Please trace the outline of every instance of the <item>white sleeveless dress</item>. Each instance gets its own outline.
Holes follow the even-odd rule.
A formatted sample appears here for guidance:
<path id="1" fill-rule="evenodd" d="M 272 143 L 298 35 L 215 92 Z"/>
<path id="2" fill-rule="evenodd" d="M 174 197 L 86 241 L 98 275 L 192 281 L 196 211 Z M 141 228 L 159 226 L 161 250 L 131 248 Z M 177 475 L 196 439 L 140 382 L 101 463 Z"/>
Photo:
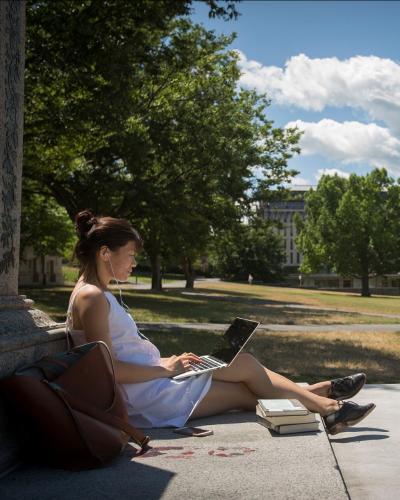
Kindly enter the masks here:
<path id="1" fill-rule="evenodd" d="M 194 410 L 209 390 L 212 377 L 209 372 L 201 375 L 175 381 L 171 378 L 159 378 L 146 382 L 126 384 L 120 384 L 127 407 L 129 417 L 132 424 L 142 428 L 175 426 L 179 427 L 185 424 Z M 160 353 L 156 346 L 147 339 L 140 333 L 134 320 L 130 314 L 125 311 L 111 292 L 105 291 L 105 295 L 110 306 L 108 322 L 115 358 L 121 361 L 150 366 L 161 366 L 161 361 Z M 67 325 L 75 346 L 87 342 L 82 330 L 74 330 L 72 326 L 72 309 L 74 300 L 79 291 L 71 298 L 67 314 Z"/>

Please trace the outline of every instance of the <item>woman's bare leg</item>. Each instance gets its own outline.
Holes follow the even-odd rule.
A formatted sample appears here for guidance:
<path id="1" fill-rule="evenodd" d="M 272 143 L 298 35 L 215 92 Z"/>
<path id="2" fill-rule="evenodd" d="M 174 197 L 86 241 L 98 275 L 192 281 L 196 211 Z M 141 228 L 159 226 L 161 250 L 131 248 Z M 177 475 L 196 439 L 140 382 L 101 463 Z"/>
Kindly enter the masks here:
<path id="1" fill-rule="evenodd" d="M 230 410 L 241 410 L 254 411 L 257 401 L 256 396 L 250 392 L 246 385 L 243 383 L 219 381 L 217 380 L 212 380 L 211 387 L 206 395 L 196 408 L 190 418 L 190 419 L 204 417 L 226 412 Z"/>
<path id="2" fill-rule="evenodd" d="M 300 401 L 311 411 L 317 412 L 324 416 L 338 410 L 339 406 L 337 401 L 316 394 L 300 386 L 286 378 L 266 368 L 251 355 L 247 353 L 240 354 L 231 366 L 218 370 L 213 373 L 213 379 L 218 381 L 231 382 L 240 382 L 245 384 L 248 390 L 258 398 L 294 398 Z M 207 394 L 203 401 L 207 404 Z"/>
<path id="3" fill-rule="evenodd" d="M 305 387 L 305 389 L 311 392 L 320 396 L 327 397 L 329 397 L 330 393 L 331 385 L 331 381 L 324 381 L 322 382 L 316 383 Z"/>

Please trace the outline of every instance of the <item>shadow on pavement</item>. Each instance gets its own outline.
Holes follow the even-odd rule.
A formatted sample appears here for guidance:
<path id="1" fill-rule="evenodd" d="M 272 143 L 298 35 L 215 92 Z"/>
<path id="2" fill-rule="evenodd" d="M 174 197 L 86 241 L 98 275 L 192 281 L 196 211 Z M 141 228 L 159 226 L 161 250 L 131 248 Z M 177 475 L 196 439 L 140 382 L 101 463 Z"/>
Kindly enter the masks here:
<path id="1" fill-rule="evenodd" d="M 330 438 L 329 439 L 331 443 L 348 443 L 352 442 L 369 441 L 375 441 L 387 439 L 390 437 L 386 435 L 370 434 L 372 435 L 366 435 L 356 436 L 345 438 L 334 439 Z"/>
<path id="2" fill-rule="evenodd" d="M 383 432 L 388 433 L 389 431 L 388 429 L 384 429 L 371 427 L 355 427 L 353 428 L 349 428 L 344 431 L 348 433 L 353 432 L 356 430 L 358 432 Z"/>
<path id="3" fill-rule="evenodd" d="M 126 451 L 116 460 L 105 467 L 93 470 L 74 472 L 27 465 L 11 473 L 1 480 L 0 493 L 1 500 L 30 500 L 35 499 L 46 500 L 63 499 L 74 500 L 97 500 L 101 498 L 125 499 L 132 498 L 146 498 L 146 500 L 155 500 L 161 498 L 168 485 L 175 473 L 152 466 L 142 464 L 132 459 L 135 455 L 131 447 L 127 447 Z"/>

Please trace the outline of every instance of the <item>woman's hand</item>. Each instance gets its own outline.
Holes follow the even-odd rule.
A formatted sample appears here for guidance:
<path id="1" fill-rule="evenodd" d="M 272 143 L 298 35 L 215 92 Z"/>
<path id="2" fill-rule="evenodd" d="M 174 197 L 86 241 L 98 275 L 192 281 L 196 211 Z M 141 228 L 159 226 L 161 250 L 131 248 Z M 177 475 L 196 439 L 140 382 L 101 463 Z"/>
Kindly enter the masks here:
<path id="1" fill-rule="evenodd" d="M 179 374 L 191 369 L 190 362 L 200 362 L 201 358 L 192 353 L 184 353 L 179 356 L 174 355 L 168 358 L 163 358 L 162 363 L 163 367 L 167 370 L 169 378 Z"/>

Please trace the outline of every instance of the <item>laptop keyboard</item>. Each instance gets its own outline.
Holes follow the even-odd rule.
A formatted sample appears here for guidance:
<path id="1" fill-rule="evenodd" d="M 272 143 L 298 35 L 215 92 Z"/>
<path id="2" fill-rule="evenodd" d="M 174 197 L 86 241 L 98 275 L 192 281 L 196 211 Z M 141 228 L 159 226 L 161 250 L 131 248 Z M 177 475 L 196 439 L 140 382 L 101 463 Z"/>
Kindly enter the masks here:
<path id="1" fill-rule="evenodd" d="M 193 362 L 190 363 L 190 367 L 191 367 L 193 371 L 200 371 L 206 369 L 213 368 L 217 368 L 226 366 L 226 363 L 222 363 L 216 359 L 209 356 L 207 358 L 203 357 L 201 357 L 202 361 L 197 363 Z"/>

